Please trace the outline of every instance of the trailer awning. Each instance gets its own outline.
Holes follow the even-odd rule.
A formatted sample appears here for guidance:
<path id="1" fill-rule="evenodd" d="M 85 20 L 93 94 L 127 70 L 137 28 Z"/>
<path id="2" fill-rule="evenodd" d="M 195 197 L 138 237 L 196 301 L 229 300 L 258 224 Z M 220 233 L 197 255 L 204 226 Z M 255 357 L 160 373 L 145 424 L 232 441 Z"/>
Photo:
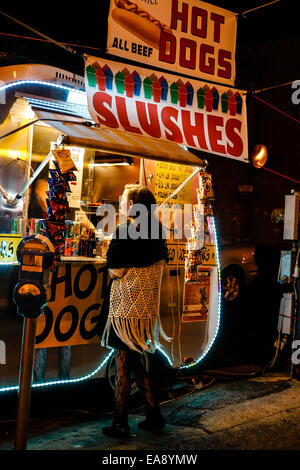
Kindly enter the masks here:
<path id="1" fill-rule="evenodd" d="M 83 124 L 84 119 L 38 109 L 34 109 L 36 116 L 40 119 L 46 120 L 46 122 L 61 133 L 63 137 L 63 141 L 66 145 L 70 145 L 94 149 L 103 153 L 103 158 L 105 158 L 105 154 L 111 154 L 134 157 L 170 162 L 180 164 L 198 166 L 204 166 L 203 161 L 180 145 L 172 142 L 157 141 L 148 137 L 131 134 L 113 129 L 89 127 Z"/>

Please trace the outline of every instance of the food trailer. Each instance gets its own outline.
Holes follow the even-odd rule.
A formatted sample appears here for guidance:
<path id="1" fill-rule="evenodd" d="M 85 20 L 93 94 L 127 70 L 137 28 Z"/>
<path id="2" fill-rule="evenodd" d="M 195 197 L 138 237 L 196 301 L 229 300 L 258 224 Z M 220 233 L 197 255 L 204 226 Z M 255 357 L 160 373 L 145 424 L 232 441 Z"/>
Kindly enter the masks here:
<path id="1" fill-rule="evenodd" d="M 0 78 L 4 83 L 0 88 L 2 98 L 0 132 L 0 236 L 1 249 L 0 270 L 1 293 L 0 298 L 0 393 L 17 389 L 22 331 L 22 319 L 17 314 L 12 298 L 12 292 L 18 278 L 17 246 L 24 236 L 41 233 L 41 221 L 45 215 L 47 187 L 42 186 L 48 179 L 50 168 L 54 169 L 53 149 L 68 150 L 76 166 L 76 181 L 71 181 L 68 196 L 68 230 L 51 281 L 51 298 L 38 320 L 36 339 L 33 387 L 77 382 L 105 376 L 114 351 L 101 346 L 98 334 L 104 293 L 108 280 L 105 255 L 110 238 L 103 237 L 98 245 L 92 244 L 91 233 L 96 231 L 106 204 L 110 204 L 118 210 L 119 197 L 125 184 L 140 182 L 147 185 L 154 193 L 164 216 L 164 225 L 168 233 L 169 263 L 164 273 L 161 296 L 161 318 L 163 329 L 172 340 L 161 342 L 160 352 L 167 360 L 172 369 L 191 367 L 200 362 L 212 350 L 219 329 L 221 309 L 218 243 L 215 223 L 211 208 L 201 214 L 206 222 L 206 238 L 202 240 L 197 259 L 188 256 L 190 247 L 185 236 L 176 236 L 175 220 L 182 220 L 184 204 L 190 205 L 188 224 L 197 217 L 194 211 L 201 183 L 201 171 L 206 171 L 206 163 L 188 150 L 188 146 L 175 141 L 154 139 L 149 125 L 148 132 L 133 132 L 124 128 L 130 126 L 130 115 L 127 101 L 142 96 L 150 105 L 163 104 L 168 100 L 183 110 L 187 109 L 189 94 L 196 88 L 189 82 L 182 96 L 181 84 L 172 87 L 167 75 L 158 83 L 158 77 L 152 77 L 150 94 L 150 81 L 142 77 L 142 72 L 121 67 L 118 63 L 87 63 L 85 86 L 83 77 L 69 76 L 67 72 L 50 67 L 30 66 L 11 66 L 0 69 Z M 228 105 L 228 96 L 233 96 L 227 91 L 226 103 L 218 101 L 215 111 L 226 116 L 226 127 L 230 143 L 227 149 L 233 159 L 240 142 L 230 120 L 237 122 L 246 113 L 237 93 L 232 109 Z M 202 88 L 194 97 L 200 109 L 213 111 L 217 94 Z M 171 133 L 175 134 L 177 128 L 170 114 L 167 121 Z M 121 130 L 114 125 L 114 111 L 124 124 Z M 115 98 L 119 108 L 108 108 L 111 97 Z M 102 112 L 102 120 L 113 120 L 112 125 L 106 127 L 98 116 Z M 95 115 L 91 115 L 90 99 L 97 108 Z M 226 92 L 219 86 L 218 97 Z M 187 261 L 194 264 L 189 272 Z M 126 113 L 120 118 L 121 108 Z M 217 143 L 217 136 L 210 140 Z"/>

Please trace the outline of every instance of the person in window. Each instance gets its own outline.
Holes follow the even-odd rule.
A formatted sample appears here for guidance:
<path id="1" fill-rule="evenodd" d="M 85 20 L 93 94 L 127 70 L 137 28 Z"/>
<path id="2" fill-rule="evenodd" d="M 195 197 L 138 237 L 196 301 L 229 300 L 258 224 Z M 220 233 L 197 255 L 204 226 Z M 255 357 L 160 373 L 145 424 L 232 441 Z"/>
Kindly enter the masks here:
<path id="1" fill-rule="evenodd" d="M 31 191 L 28 212 L 28 218 L 33 218 L 42 219 L 47 211 L 47 203 L 46 203 L 48 187 L 48 183 L 46 179 L 40 177 L 33 185 Z"/>
<path id="2" fill-rule="evenodd" d="M 107 254 L 107 265 L 111 278 L 108 294 L 105 299 L 102 314 L 107 317 L 101 344 L 115 349 L 117 371 L 115 393 L 116 406 L 113 421 L 111 426 L 103 428 L 103 433 L 117 437 L 130 437 L 130 427 L 128 423 L 128 403 L 131 385 L 131 371 L 135 376 L 137 383 L 145 394 L 146 419 L 138 424 L 140 428 L 150 430 L 162 429 L 165 425 L 165 421 L 160 411 L 157 393 L 153 388 L 148 371 L 149 355 L 155 351 L 159 345 L 159 334 L 169 341 L 162 329 L 159 313 L 161 282 L 164 266 L 168 259 L 168 251 L 162 226 L 151 210 L 156 204 L 155 197 L 149 189 L 141 185 L 126 185 L 121 200 L 121 211 L 128 214 L 127 221 L 117 227 L 111 240 Z M 137 207 L 144 212 L 144 218 L 140 217 L 140 211 L 135 212 Z"/>

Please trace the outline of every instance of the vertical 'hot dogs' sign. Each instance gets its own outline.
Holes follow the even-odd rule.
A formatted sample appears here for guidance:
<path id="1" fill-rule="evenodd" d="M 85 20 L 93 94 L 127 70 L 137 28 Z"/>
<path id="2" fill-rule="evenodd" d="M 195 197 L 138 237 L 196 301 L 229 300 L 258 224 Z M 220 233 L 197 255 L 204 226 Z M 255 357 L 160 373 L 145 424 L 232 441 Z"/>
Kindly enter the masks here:
<path id="1" fill-rule="evenodd" d="M 216 85 L 197 80 L 182 78 L 177 76 L 145 69 L 126 64 L 89 56 L 86 61 L 85 77 L 89 111 L 94 121 L 107 128 L 128 132 L 137 136 L 144 136 L 166 141 L 170 141 L 206 152 L 240 160 L 248 160 L 246 94 L 242 91 L 226 86 Z"/>
<path id="2" fill-rule="evenodd" d="M 149 63 L 153 66 L 199 78 L 232 85 L 235 79 L 235 53 L 237 22 L 235 13 L 198 0 L 111 0 L 109 13 L 107 47 L 109 53 L 135 61 Z"/>

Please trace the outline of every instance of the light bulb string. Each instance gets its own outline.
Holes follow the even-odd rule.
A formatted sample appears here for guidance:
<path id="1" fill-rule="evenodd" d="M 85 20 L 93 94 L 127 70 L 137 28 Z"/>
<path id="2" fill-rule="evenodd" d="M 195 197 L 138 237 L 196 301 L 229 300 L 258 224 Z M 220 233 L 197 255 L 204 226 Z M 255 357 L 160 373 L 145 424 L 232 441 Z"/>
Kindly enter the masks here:
<path id="1" fill-rule="evenodd" d="M 22 35 L 14 34 L 10 33 L 0 32 L 0 35 L 17 38 L 23 39 L 36 41 L 43 42 L 51 43 L 51 40 L 49 39 L 44 39 L 31 37 Z M 71 46 L 75 47 L 91 49 L 97 50 L 101 49 L 98 47 L 90 46 L 77 44 L 66 42 L 57 41 L 57 43 L 58 43 L 64 46 Z"/>
<path id="2" fill-rule="evenodd" d="M 244 17 L 249 13 L 253 12 L 266 7 L 269 6 L 274 5 L 272 4 L 278 3 L 281 1 L 279 0 L 273 0 L 273 1 L 266 4 L 261 5 L 245 11 L 240 14 Z"/>
<path id="3" fill-rule="evenodd" d="M 264 104 L 279 112 L 280 113 L 296 122 L 298 124 L 300 124 L 300 121 L 293 117 L 289 115 L 283 111 L 278 108 L 274 106 L 262 99 L 253 94 L 249 94 L 254 98 L 255 98 Z M 260 167 L 258 168 L 262 168 L 272 173 L 292 181 L 298 184 L 300 184 L 300 181 L 296 180 L 292 178 L 270 169 L 264 166 L 256 165 Z"/>
<path id="4" fill-rule="evenodd" d="M 292 181 L 298 184 L 300 184 L 300 181 L 294 179 L 288 176 L 284 175 L 280 173 L 270 169 L 264 166 L 258 165 L 257 163 L 257 166 L 261 169 L 263 169 L 272 173 L 278 176 L 280 176 L 287 179 Z"/>

